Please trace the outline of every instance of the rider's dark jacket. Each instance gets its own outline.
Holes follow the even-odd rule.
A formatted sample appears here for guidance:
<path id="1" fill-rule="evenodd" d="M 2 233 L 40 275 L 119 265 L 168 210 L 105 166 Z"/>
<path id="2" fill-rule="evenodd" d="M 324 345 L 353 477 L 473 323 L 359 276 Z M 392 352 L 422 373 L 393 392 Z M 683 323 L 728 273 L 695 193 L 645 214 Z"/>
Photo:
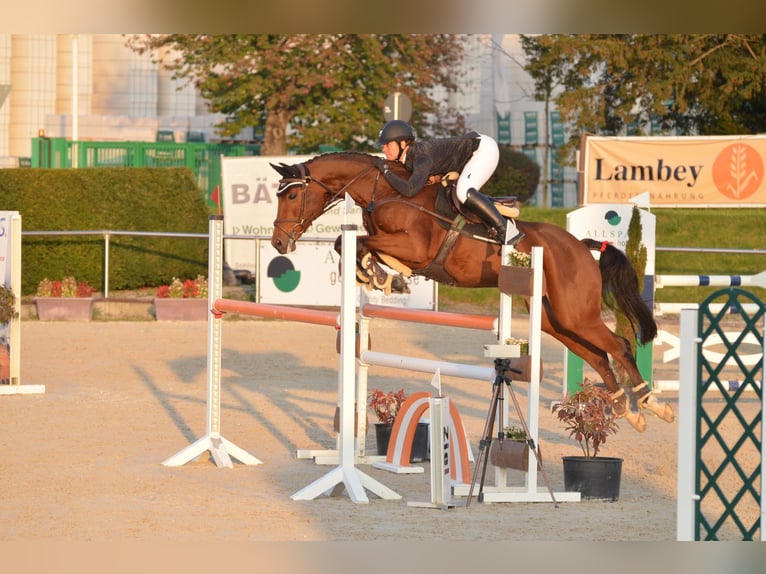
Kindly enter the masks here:
<path id="1" fill-rule="evenodd" d="M 386 171 L 384 175 L 387 182 L 398 192 L 407 197 L 413 197 L 421 190 L 430 176 L 438 174 L 442 175 L 452 171 L 461 172 L 477 148 L 480 142 L 480 135 L 474 130 L 462 136 L 429 140 L 418 141 L 412 144 L 407 150 L 404 165 L 407 170 L 411 172 L 409 180 L 402 179 L 391 171 Z"/>

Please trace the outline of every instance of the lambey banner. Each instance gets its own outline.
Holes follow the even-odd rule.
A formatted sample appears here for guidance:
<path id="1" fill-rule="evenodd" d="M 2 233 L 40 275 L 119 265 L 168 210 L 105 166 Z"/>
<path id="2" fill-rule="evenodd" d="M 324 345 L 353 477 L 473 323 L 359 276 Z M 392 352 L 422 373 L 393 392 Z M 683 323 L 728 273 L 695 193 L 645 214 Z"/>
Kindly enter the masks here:
<path id="1" fill-rule="evenodd" d="M 761 207 L 766 205 L 766 185 L 764 181 L 764 166 L 766 155 L 766 136 L 666 137 L 611 137 L 589 136 L 585 140 L 581 161 L 583 177 L 582 201 L 584 205 L 606 203 L 628 203 L 635 196 L 648 193 L 652 207 Z"/>

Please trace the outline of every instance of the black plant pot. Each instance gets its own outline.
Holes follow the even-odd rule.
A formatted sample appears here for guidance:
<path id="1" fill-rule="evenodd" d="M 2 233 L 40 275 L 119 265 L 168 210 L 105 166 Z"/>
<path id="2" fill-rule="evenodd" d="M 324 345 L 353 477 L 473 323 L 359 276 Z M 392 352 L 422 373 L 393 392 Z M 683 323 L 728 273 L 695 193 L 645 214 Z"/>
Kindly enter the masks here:
<path id="1" fill-rule="evenodd" d="M 565 456 L 561 458 L 563 463 L 565 491 L 580 492 L 583 499 L 597 499 L 611 501 L 615 501 L 619 499 L 622 458 L 603 457 Z"/>
<path id="2" fill-rule="evenodd" d="M 429 460 L 428 452 L 429 442 L 429 423 L 419 422 L 415 431 L 410 458 L 410 463 L 421 462 Z M 375 428 L 377 451 L 378 456 L 386 456 L 393 427 L 393 424 L 375 423 Z"/>

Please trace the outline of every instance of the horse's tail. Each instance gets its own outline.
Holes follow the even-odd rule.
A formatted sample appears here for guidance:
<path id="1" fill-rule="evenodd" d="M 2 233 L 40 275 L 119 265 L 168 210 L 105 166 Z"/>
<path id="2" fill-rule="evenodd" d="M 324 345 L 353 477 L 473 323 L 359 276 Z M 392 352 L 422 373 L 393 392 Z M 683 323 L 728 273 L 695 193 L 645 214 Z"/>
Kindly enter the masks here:
<path id="1" fill-rule="evenodd" d="M 586 238 L 581 241 L 590 249 L 601 251 L 599 262 L 599 267 L 602 278 L 602 298 L 606 304 L 612 308 L 616 305 L 624 313 L 640 343 L 644 344 L 654 339 L 657 334 L 657 325 L 650 309 L 641 298 L 638 277 L 635 269 L 628 258 L 622 251 L 610 244 Z"/>

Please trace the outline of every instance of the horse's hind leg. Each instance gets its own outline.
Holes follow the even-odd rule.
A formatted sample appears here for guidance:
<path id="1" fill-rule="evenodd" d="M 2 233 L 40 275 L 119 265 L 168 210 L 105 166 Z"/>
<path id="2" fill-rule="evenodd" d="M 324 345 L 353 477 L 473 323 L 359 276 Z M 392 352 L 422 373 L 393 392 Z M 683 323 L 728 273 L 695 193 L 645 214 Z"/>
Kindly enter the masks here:
<path id="1" fill-rule="evenodd" d="M 611 354 L 615 359 L 628 374 L 632 383 L 631 390 L 634 397 L 639 408 L 648 410 L 666 422 L 674 422 L 674 414 L 672 409 L 668 404 L 660 402 L 652 393 L 647 382 L 643 380 L 636 363 L 629 344 L 624 338 L 614 335 L 615 339 L 618 339 L 621 343 L 621 351 Z"/>
<path id="2" fill-rule="evenodd" d="M 601 377 L 612 397 L 612 407 L 617 416 L 624 417 L 638 432 L 644 432 L 646 425 L 645 419 L 641 413 L 632 411 L 629 404 L 628 398 L 620 385 L 610 365 L 607 353 L 594 345 L 579 338 L 575 338 L 563 332 L 553 329 L 548 320 L 544 319 L 542 329 L 560 341 L 569 349 L 590 365 Z"/>

